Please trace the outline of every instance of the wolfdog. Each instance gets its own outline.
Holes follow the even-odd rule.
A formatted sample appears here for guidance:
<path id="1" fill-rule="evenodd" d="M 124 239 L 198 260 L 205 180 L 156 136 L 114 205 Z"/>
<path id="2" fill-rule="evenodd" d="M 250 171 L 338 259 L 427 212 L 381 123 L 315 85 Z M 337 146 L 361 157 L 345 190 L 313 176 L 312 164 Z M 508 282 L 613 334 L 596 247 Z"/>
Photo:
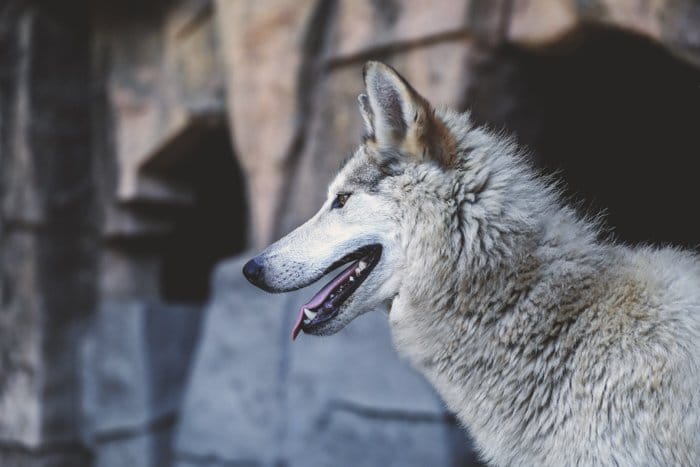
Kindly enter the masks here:
<path id="1" fill-rule="evenodd" d="M 563 466 L 574 465 L 661 466 L 700 466 L 700 259 L 693 252 L 678 249 L 624 246 L 601 235 L 599 225 L 568 206 L 557 185 L 534 169 L 514 140 L 473 124 L 468 114 L 435 109 L 393 69 L 376 61 L 364 65 L 365 92 L 358 97 L 366 134 L 361 144 L 330 184 L 326 202 L 312 218 L 244 265 L 244 273 L 251 283 L 269 292 L 284 292 L 307 286 L 339 266 L 347 266 L 300 309 L 292 334 L 331 335 L 368 310 L 383 310 L 389 317 L 394 347 L 428 378 L 460 421 L 469 428 L 485 461 L 498 465 Z"/>

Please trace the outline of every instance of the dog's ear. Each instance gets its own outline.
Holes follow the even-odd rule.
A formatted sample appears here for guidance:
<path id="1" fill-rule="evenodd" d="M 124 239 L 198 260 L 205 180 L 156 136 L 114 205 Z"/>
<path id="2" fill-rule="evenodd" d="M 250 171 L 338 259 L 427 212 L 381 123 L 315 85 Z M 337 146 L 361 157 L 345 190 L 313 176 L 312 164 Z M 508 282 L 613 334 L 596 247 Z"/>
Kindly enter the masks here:
<path id="1" fill-rule="evenodd" d="M 369 100 L 368 95 L 363 93 L 358 96 L 358 100 L 359 104 L 360 112 L 362 116 L 364 125 L 365 133 L 367 137 L 373 137 L 374 133 L 373 113 L 370 104 Z"/>
<path id="2" fill-rule="evenodd" d="M 359 96 L 360 107 L 368 137 L 368 142 L 375 145 L 379 153 L 383 151 L 394 155 L 398 152 L 409 157 L 415 162 L 434 161 L 445 167 L 449 167 L 454 161 L 456 144 L 452 135 L 427 101 L 414 90 L 406 80 L 390 67 L 379 62 L 369 61 L 363 69 L 366 93 Z"/>

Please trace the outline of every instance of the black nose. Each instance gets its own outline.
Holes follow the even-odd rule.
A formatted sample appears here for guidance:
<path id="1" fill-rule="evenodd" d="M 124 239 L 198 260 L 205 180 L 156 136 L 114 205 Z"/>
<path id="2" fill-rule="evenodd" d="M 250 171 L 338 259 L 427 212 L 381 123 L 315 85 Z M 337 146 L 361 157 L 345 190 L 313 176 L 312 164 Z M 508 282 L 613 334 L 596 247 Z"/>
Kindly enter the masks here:
<path id="1" fill-rule="evenodd" d="M 263 266 L 257 256 L 246 263 L 243 268 L 243 273 L 247 280 L 253 284 L 259 287 L 262 285 L 264 275 Z"/>

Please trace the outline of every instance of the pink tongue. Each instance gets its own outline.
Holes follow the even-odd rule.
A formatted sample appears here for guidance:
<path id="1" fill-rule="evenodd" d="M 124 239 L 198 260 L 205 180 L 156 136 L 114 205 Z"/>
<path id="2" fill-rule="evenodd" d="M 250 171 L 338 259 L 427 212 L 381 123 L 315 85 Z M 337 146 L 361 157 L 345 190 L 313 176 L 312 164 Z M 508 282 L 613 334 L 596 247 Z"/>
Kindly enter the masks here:
<path id="1" fill-rule="evenodd" d="M 309 302 L 301 306 L 297 319 L 292 332 L 292 340 L 295 340 L 300 332 L 302 323 L 305 317 L 303 309 L 306 308 L 312 310 L 321 306 L 331 292 L 339 285 L 350 277 L 354 272 L 359 262 L 360 261 L 356 261 L 338 275 L 317 293 L 312 298 Z"/>

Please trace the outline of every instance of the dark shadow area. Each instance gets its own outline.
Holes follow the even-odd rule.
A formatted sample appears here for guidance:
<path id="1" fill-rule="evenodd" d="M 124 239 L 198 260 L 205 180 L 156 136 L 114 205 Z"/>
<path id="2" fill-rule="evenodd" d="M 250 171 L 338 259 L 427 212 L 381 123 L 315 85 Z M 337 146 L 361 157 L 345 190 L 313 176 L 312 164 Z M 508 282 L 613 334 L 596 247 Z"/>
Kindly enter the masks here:
<path id="1" fill-rule="evenodd" d="M 479 68 L 485 76 L 474 81 L 483 84 L 469 95 L 468 102 L 477 121 L 516 132 L 521 143 L 531 147 L 537 161 L 547 171 L 561 174 L 575 200 L 582 200 L 581 208 L 590 213 L 605 212 L 607 222 L 618 240 L 633 243 L 643 242 L 666 243 L 695 247 L 700 243 L 700 223 L 696 221 L 696 203 L 700 196 L 696 169 L 700 155 L 700 72 L 669 55 L 665 50 L 641 37 L 608 30 L 590 30 L 570 39 L 564 47 L 542 55 L 506 47 Z"/>
<path id="2" fill-rule="evenodd" d="M 219 260 L 244 250 L 247 232 L 247 212 L 245 199 L 244 180 L 231 146 L 229 133 L 224 125 L 209 132 L 201 138 L 201 143 L 196 146 L 197 153 L 188 157 L 177 169 L 177 177 L 192 185 L 195 205 L 176 214 L 174 233 L 165 239 L 159 249 L 162 253 L 161 273 L 160 277 L 162 297 L 169 302 L 202 302 L 208 299 L 212 269 Z"/>

